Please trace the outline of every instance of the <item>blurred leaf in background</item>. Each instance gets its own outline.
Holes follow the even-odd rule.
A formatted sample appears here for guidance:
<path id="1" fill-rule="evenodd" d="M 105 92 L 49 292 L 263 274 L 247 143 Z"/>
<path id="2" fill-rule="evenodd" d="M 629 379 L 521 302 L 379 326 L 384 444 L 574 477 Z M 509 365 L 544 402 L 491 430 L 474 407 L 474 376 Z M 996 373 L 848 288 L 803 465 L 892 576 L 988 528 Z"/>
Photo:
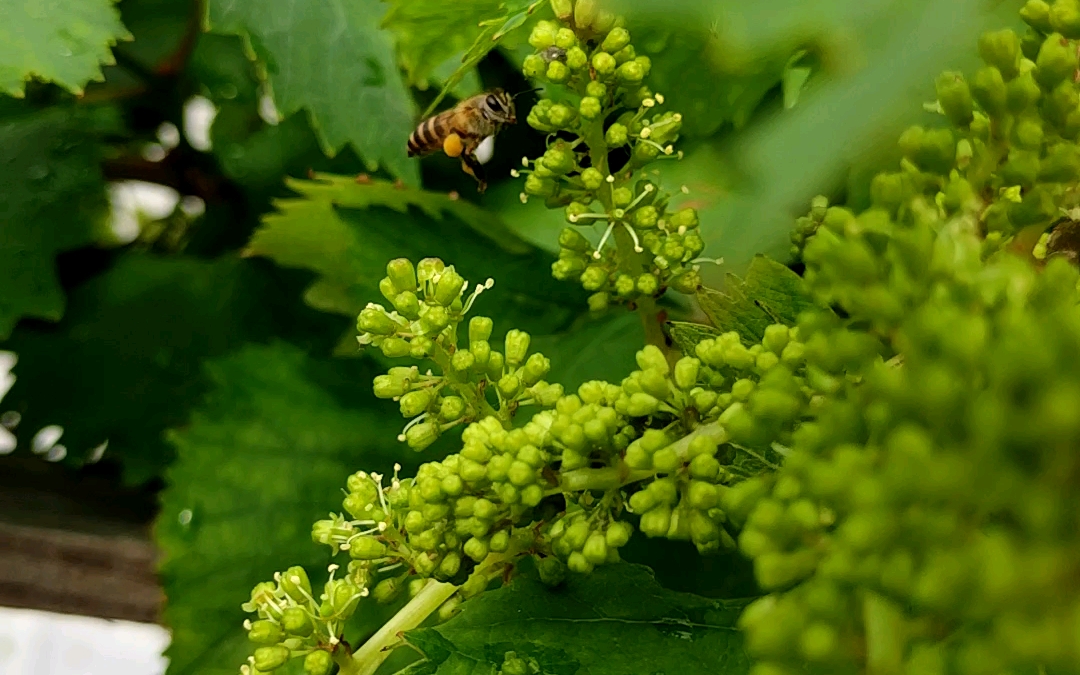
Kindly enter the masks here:
<path id="1" fill-rule="evenodd" d="M 88 245 L 100 239 L 107 227 L 108 207 L 100 165 L 104 151 L 102 136 L 118 126 L 117 111 L 110 108 L 76 108 L 72 106 L 57 106 L 41 109 L 19 102 L 0 100 L 0 178 L 4 186 L 4 197 L 0 202 L 0 338 L 8 337 L 19 318 L 28 317 L 58 321 L 64 312 L 65 300 L 56 271 L 55 257 L 58 253 Z"/>
<path id="2" fill-rule="evenodd" d="M 110 48 L 119 41 L 131 39 L 131 35 L 121 22 L 112 0 L 52 0 L 37 2 L 5 2 L 0 5 L 0 92 L 21 98 L 25 93 L 24 82 L 31 78 L 54 83 L 73 93 L 80 94 L 88 81 L 99 81 L 103 78 L 101 66 L 115 63 Z"/>
<path id="3" fill-rule="evenodd" d="M 415 464 L 416 453 L 404 453 L 395 439 L 397 428 L 391 418 L 369 409 L 371 395 L 355 383 L 373 377 L 374 371 L 364 363 L 317 360 L 291 345 L 250 346 L 206 364 L 213 388 L 187 426 L 168 435 L 179 459 L 166 476 L 168 484 L 155 534 L 162 551 L 161 574 L 169 602 L 165 617 L 174 637 L 168 651 L 170 675 L 233 675 L 251 650 L 241 625 L 246 615 L 240 608 L 253 585 L 294 564 L 306 565 L 316 582 L 329 560 L 329 550 L 311 544 L 311 523 L 333 510 L 340 510 L 345 478 L 361 467 L 393 474 L 393 463 Z M 377 623 L 385 609 L 371 607 L 357 613 Z"/>
<path id="4" fill-rule="evenodd" d="M 286 117 L 305 109 L 325 153 L 333 155 L 349 142 L 372 170 L 381 165 L 413 186 L 419 182 L 417 161 L 406 158 L 406 141 L 414 127 L 416 110 L 397 68 L 390 35 L 378 27 L 384 8 L 378 0 L 330 0 L 324 3 L 265 3 L 252 0 L 208 0 L 207 24 L 216 32 L 242 36 L 260 65 L 260 74 L 268 81 L 277 110 Z"/>
<path id="5" fill-rule="evenodd" d="M 739 133 L 722 139 L 719 152 L 701 147 L 688 150 L 684 165 L 665 172 L 665 181 L 677 181 L 682 173 L 694 199 L 702 199 L 702 231 L 709 254 L 724 257 L 727 270 L 740 274 L 757 252 L 786 260 L 793 219 L 807 210 L 812 196 L 842 189 L 850 167 L 872 162 L 894 143 L 904 126 L 923 116 L 922 102 L 934 99 L 933 78 L 944 69 L 964 68 L 977 59 L 971 46 L 983 30 L 1016 24 L 1018 3 L 1007 1 L 963 0 L 947 3 L 919 0 L 915 2 L 835 0 L 796 0 L 766 3 L 710 3 L 694 0 L 666 3 L 663 8 L 643 0 L 615 0 L 633 19 L 659 26 L 710 25 L 717 39 L 710 45 L 708 63 L 714 74 L 755 69 L 805 50 L 820 63 L 820 80 L 810 83 L 793 109 L 764 116 Z M 707 283 L 720 283 L 725 270 L 707 265 L 701 271 Z M 715 77 L 705 67 L 703 77 Z"/>
<path id="6" fill-rule="evenodd" d="M 107 271 L 73 291 L 67 316 L 57 326 L 23 324 L 3 346 L 19 354 L 18 379 L 3 405 L 20 413 L 19 438 L 25 446 L 44 425 L 59 425 L 65 430 L 61 440 L 75 465 L 86 461 L 88 452 L 108 441 L 104 456 L 122 462 L 128 483 L 141 483 L 159 475 L 174 457 L 162 434 L 166 428 L 182 425 L 207 386 L 201 362 L 242 347 L 249 341 L 292 334 L 304 345 L 303 335 L 316 335 L 329 324 L 341 330 L 345 323 L 306 309 L 300 305 L 295 274 L 283 273 L 262 262 L 227 259 L 208 261 L 190 258 L 126 255 Z M 305 345 L 319 347 L 317 336 Z M 323 350 L 333 342 L 323 338 Z"/>

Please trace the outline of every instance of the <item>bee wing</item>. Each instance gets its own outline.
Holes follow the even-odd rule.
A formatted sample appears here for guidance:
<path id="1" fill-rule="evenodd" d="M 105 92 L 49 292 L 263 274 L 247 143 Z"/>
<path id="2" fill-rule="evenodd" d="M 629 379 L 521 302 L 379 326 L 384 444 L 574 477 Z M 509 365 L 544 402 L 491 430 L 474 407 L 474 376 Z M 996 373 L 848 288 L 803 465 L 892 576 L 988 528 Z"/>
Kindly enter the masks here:
<path id="1" fill-rule="evenodd" d="M 491 135 L 483 139 L 477 146 L 474 154 L 480 164 L 486 164 L 492 158 L 494 151 L 495 136 Z"/>

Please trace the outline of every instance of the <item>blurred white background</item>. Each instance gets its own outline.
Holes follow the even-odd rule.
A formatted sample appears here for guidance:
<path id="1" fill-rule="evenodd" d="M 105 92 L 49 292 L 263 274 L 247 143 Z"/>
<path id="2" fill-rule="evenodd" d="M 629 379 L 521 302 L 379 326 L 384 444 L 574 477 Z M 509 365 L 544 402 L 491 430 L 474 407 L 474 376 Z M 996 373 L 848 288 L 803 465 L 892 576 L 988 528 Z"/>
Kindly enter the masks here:
<path id="1" fill-rule="evenodd" d="M 58 614 L 33 610 L 0 607 L 0 675 L 163 675 L 168 661 L 161 655 L 169 640 L 168 631 L 157 625 Z"/>

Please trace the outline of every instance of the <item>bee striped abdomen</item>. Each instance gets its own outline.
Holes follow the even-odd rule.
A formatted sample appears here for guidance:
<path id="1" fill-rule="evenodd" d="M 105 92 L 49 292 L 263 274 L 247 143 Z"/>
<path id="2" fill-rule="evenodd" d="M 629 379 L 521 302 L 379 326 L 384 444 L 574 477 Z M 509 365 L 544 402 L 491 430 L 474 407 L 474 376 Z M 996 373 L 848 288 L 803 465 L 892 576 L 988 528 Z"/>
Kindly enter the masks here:
<path id="1" fill-rule="evenodd" d="M 426 120 L 417 127 L 411 135 L 408 141 L 408 157 L 428 154 L 441 149 L 443 141 L 450 131 L 448 116 L 440 114 Z"/>

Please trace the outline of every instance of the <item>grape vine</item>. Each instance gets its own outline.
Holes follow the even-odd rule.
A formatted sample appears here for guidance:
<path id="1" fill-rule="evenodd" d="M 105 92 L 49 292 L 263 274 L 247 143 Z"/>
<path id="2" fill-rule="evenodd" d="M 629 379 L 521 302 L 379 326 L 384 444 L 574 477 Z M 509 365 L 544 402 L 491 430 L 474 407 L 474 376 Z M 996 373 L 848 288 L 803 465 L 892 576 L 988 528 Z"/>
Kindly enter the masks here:
<path id="1" fill-rule="evenodd" d="M 538 197 L 567 216 L 553 276 L 582 284 L 596 312 L 622 302 L 640 311 L 649 339 L 625 380 L 587 382 L 572 392 L 546 380 L 552 365 L 519 329 L 494 342 L 494 319 L 467 315 L 491 281 L 473 286 L 441 259 L 392 260 L 379 286 L 387 305 L 371 303 L 358 317 L 359 344 L 417 364 L 392 368 L 374 380 L 376 396 L 396 401 L 407 422 L 399 439 L 421 452 L 451 428 L 462 426 L 460 450 L 405 477 L 360 471 L 348 477 L 342 511 L 314 524 L 312 538 L 338 558 L 323 589 L 314 591 L 303 568 L 290 568 L 252 590 L 247 628 L 257 647 L 245 670 L 267 673 L 298 657 L 309 675 L 374 673 L 405 632 L 430 619 L 449 620 L 471 598 L 509 577 L 522 556 L 536 556 L 541 578 L 551 584 L 620 560 L 619 550 L 635 535 L 691 541 L 702 554 L 737 548 L 752 560 L 763 595 L 746 609 L 740 622 L 756 675 L 797 673 L 1004 673 L 1080 667 L 1078 497 L 1080 429 L 1080 275 L 1066 256 L 1036 256 L 1038 238 L 1072 218 L 1080 169 L 1080 94 L 1077 62 L 1080 10 L 1074 0 L 1029 0 L 1021 13 L 1030 30 L 988 32 L 977 45 L 985 65 L 972 78 L 950 71 L 937 78 L 937 108 L 951 126 L 910 128 L 900 137 L 901 166 L 872 180 L 872 205 L 859 213 L 818 196 L 791 235 L 807 291 L 816 304 L 791 325 L 774 321 L 756 342 L 725 325 L 702 333 L 679 354 L 667 353 L 656 300 L 668 290 L 698 292 L 702 247 L 695 210 L 669 206 L 672 196 L 642 176 L 642 167 L 676 154 L 681 115 L 657 111 L 665 99 L 644 85 L 650 66 L 617 18 L 597 11 L 591 0 L 551 0 L 556 20 L 536 23 L 522 68 L 527 77 L 564 86 L 559 98 L 543 98 L 527 115 L 530 126 L 549 135 L 544 155 L 524 162 L 524 200 Z M 344 625 L 368 595 L 385 604 L 409 596 L 401 611 L 355 649 L 343 640 Z M 527 672 L 526 660 L 508 652 L 503 672 Z M 603 230 L 595 244 L 586 234 L 598 223 Z"/>

